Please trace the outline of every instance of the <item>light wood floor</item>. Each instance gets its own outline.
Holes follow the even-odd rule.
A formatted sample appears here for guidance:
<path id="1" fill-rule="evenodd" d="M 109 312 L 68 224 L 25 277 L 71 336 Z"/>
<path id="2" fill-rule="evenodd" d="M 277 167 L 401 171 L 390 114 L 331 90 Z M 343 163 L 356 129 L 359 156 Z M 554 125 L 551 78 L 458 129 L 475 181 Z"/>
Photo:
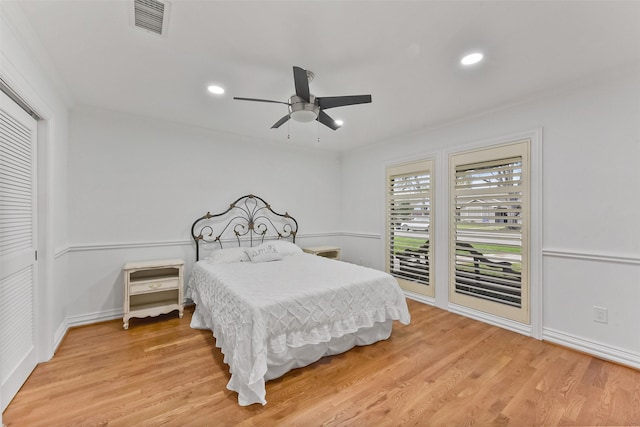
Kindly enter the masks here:
<path id="1" fill-rule="evenodd" d="M 412 322 L 409 326 L 396 324 L 389 340 L 324 359 L 306 368 L 298 369 L 266 384 L 268 405 L 237 406 L 237 395 L 225 389 L 229 374 L 210 332 L 189 329 L 191 311 L 187 310 L 182 320 L 174 314 L 152 319 L 133 319 L 129 331 L 122 330 L 122 321 L 112 321 L 70 330 L 52 361 L 39 365 L 4 413 L 2 421 L 9 426 L 93 426 L 98 425 L 121 426 L 159 425 L 176 426 L 272 425 L 285 426 L 345 425 L 382 426 L 413 425 L 425 426 L 640 425 L 640 372 L 462 317 L 409 300 Z"/>

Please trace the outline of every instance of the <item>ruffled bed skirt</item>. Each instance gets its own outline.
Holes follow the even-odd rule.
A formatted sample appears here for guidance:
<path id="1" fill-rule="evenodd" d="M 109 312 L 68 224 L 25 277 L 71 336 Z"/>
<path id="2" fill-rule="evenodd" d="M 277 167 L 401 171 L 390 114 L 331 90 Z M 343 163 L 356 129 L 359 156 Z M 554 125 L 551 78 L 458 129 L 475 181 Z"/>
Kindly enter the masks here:
<path id="1" fill-rule="evenodd" d="M 265 380 L 270 380 L 280 377 L 290 370 L 306 366 L 313 363 L 323 357 L 343 353 L 356 346 L 362 346 L 369 345 L 381 340 L 385 340 L 389 338 L 391 334 L 393 320 L 388 320 L 384 322 L 376 323 L 370 327 L 362 328 L 356 332 L 333 338 L 326 342 L 321 342 L 317 344 L 309 344 L 298 347 L 287 347 L 287 351 L 277 354 L 268 353 L 268 370 L 265 376 Z"/>
<path id="2" fill-rule="evenodd" d="M 246 406 L 256 403 L 266 404 L 266 395 L 265 382 L 282 376 L 291 370 L 307 366 L 317 361 L 323 357 L 343 353 L 356 346 L 363 346 L 372 344 L 379 341 L 388 339 L 392 333 L 393 320 L 388 320 L 381 322 L 376 322 L 372 326 L 360 328 L 358 331 L 331 338 L 327 341 L 303 345 L 295 347 L 287 346 L 279 353 L 267 352 L 267 369 L 262 381 L 250 384 L 240 380 L 240 376 L 231 375 L 227 388 L 238 393 L 238 402 L 240 406 Z M 209 316 L 202 316 L 196 307 L 190 326 L 195 329 L 203 329 L 212 330 L 216 341 L 216 345 L 223 353 L 225 363 L 230 364 L 225 353 L 219 344 L 225 340 L 216 336 L 215 327 L 204 319 Z"/>

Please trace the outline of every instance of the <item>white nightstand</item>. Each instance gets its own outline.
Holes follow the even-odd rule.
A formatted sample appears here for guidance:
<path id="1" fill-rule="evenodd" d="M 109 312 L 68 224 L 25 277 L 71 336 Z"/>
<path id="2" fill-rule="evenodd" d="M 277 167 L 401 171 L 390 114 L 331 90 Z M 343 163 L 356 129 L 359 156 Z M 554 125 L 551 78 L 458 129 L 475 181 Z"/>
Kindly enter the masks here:
<path id="1" fill-rule="evenodd" d="M 340 247 L 334 246 L 317 246 L 315 247 L 309 247 L 303 248 L 304 252 L 324 257 L 339 260 L 340 258 Z"/>
<path id="2" fill-rule="evenodd" d="M 152 316 L 156 316 L 178 310 L 180 319 L 183 317 L 183 271 L 184 261 L 178 259 L 141 262 L 132 262 L 124 265 L 124 306 L 123 325 L 124 329 L 128 329 L 130 318 L 135 317 L 139 318 Z"/>

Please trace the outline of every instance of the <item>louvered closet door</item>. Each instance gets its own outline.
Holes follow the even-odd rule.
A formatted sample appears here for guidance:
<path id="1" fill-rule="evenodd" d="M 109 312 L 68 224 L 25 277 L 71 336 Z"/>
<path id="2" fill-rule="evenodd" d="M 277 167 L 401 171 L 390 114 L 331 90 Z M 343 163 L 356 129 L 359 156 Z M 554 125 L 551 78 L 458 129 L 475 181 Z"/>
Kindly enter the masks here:
<path id="1" fill-rule="evenodd" d="M 0 382 L 0 393 L 2 397 L 2 409 L 3 411 L 37 364 L 37 358 L 35 342 L 34 302 L 36 270 L 35 253 L 36 239 L 35 156 L 37 122 L 4 94 L 0 91 Z"/>

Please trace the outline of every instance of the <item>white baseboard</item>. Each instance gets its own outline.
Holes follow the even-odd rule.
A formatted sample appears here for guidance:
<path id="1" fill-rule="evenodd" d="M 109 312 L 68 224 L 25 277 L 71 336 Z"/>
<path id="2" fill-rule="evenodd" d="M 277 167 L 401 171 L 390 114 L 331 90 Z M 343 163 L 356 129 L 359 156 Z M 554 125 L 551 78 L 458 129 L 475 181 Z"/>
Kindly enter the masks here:
<path id="1" fill-rule="evenodd" d="M 56 352 L 70 328 L 80 326 L 111 320 L 123 317 L 123 309 L 112 309 L 101 312 L 97 312 L 67 317 L 60 325 L 57 329 L 54 336 L 54 353 Z"/>
<path id="2" fill-rule="evenodd" d="M 598 357 L 605 360 L 611 361 L 640 370 L 640 354 L 634 353 L 612 346 L 596 342 L 586 339 L 548 328 L 543 328 L 543 340 L 551 342 Z"/>
<path id="3" fill-rule="evenodd" d="M 640 354 L 634 353 L 609 345 L 593 341 L 549 328 L 543 328 L 542 335 L 542 340 L 561 345 L 582 352 L 586 354 L 633 368 L 640 369 Z M 531 326 L 488 315 L 484 313 L 461 306 L 450 304 L 448 311 L 468 317 L 525 335 L 531 336 Z"/>
<path id="4" fill-rule="evenodd" d="M 62 341 L 70 328 L 86 325 L 117 319 L 123 319 L 123 308 L 118 308 L 99 312 L 72 316 L 66 318 L 56 330 L 54 338 L 54 353 L 56 352 Z M 185 299 L 184 306 L 189 306 L 194 304 L 192 300 Z"/>
<path id="5" fill-rule="evenodd" d="M 120 307 L 119 309 L 113 309 L 104 311 L 72 316 L 66 318 L 55 331 L 53 353 L 55 354 L 67 333 L 70 328 L 80 326 L 121 318 L 123 317 L 123 311 Z"/>
<path id="6" fill-rule="evenodd" d="M 434 297 L 430 297 L 406 290 L 403 289 L 404 295 L 408 298 L 427 305 L 436 306 Z"/>
<path id="7" fill-rule="evenodd" d="M 448 310 L 452 313 L 458 314 L 467 317 L 515 332 L 528 336 L 533 337 L 531 324 L 529 325 L 503 318 L 489 314 L 484 312 L 459 305 L 450 303 L 448 306 Z"/>
<path id="8" fill-rule="evenodd" d="M 109 310 L 73 316 L 67 318 L 68 328 L 80 326 L 104 321 L 111 320 L 123 317 L 123 308 L 117 308 Z"/>
<path id="9" fill-rule="evenodd" d="M 53 353 L 54 354 L 56 353 L 69 328 L 69 326 L 68 319 L 65 318 L 64 320 L 57 329 L 54 334 Z"/>

